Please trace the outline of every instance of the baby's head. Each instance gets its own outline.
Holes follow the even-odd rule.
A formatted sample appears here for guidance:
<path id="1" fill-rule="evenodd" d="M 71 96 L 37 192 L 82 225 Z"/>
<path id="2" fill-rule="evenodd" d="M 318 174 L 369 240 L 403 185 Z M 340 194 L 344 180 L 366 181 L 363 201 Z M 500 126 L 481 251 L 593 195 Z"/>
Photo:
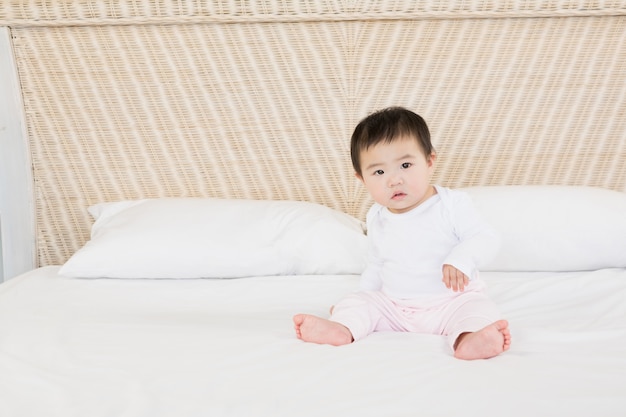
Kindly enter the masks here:
<path id="1" fill-rule="evenodd" d="M 427 159 L 433 155 L 435 151 L 431 143 L 429 129 L 424 119 L 417 114 L 403 107 L 390 107 L 377 111 L 369 115 L 359 122 L 352 135 L 351 142 L 351 155 L 353 167 L 358 176 L 362 178 L 361 153 L 380 143 L 391 143 L 398 139 L 411 138 L 415 139 Z"/>

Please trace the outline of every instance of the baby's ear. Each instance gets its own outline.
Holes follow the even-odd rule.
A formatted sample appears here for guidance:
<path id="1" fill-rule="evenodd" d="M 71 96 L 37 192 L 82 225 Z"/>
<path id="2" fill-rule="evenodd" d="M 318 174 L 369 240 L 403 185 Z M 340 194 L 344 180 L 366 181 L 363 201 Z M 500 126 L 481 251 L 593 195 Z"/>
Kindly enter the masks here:
<path id="1" fill-rule="evenodd" d="M 360 180 L 362 182 L 364 182 L 363 179 L 362 175 L 357 172 L 354 172 L 356 178 Z"/>
<path id="2" fill-rule="evenodd" d="M 428 161 L 429 165 L 433 165 L 435 163 L 436 159 L 436 153 L 434 152 L 433 151 L 427 159 L 427 163 Z"/>

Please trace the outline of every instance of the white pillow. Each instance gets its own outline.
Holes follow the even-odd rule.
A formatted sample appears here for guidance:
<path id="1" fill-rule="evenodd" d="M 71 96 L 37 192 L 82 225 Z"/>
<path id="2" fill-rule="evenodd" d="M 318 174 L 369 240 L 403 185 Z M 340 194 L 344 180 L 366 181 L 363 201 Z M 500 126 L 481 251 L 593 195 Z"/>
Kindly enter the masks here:
<path id="1" fill-rule="evenodd" d="M 60 271 L 61 275 L 77 277 L 142 278 L 227 278 L 270 275 L 333 274 L 359 274 L 364 269 L 367 243 L 363 223 L 347 214 L 314 203 L 287 201 L 208 199 L 195 198 L 164 198 L 96 204 L 88 209 L 96 220 L 91 231 L 91 239 L 64 264 Z"/>
<path id="2" fill-rule="evenodd" d="M 496 186 L 492 187 L 473 187 L 462 189 L 470 195 L 477 209 L 491 225 L 499 231 L 502 238 L 502 246 L 498 256 L 481 270 L 495 271 L 571 271 L 618 267 L 626 267 L 626 193 L 590 187 L 536 186 Z"/>

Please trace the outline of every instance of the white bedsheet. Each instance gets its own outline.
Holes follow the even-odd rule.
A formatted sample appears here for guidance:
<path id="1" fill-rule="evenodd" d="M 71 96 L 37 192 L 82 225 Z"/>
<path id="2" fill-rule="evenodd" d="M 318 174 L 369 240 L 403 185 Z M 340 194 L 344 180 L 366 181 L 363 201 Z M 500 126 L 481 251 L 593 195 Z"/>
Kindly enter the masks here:
<path id="1" fill-rule="evenodd" d="M 200 416 L 376 416 L 626 416 L 626 269 L 568 273 L 483 273 L 491 293 L 510 323 L 514 342 L 510 351 L 489 360 L 467 362 L 453 359 L 442 336 L 378 332 L 357 343 L 341 347 L 307 344 L 295 338 L 290 317 L 301 311 L 325 316 L 330 305 L 357 286 L 357 276 L 258 277 L 229 280 L 155 280 L 71 279 L 57 276 L 58 267 L 43 267 L 0 285 L 0 417 Z"/>

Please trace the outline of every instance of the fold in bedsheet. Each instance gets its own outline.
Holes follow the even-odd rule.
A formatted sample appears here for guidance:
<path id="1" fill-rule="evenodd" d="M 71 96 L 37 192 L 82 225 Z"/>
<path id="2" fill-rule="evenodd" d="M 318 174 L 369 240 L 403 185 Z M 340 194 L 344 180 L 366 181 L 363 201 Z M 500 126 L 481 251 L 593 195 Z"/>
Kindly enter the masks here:
<path id="1" fill-rule="evenodd" d="M 0 415 L 5 416 L 228 416 L 413 416 L 500 415 L 504 409 L 507 416 L 622 416 L 626 406 L 623 385 L 626 375 L 626 269 L 568 273 L 483 273 L 492 295 L 511 324 L 514 342 L 510 351 L 491 360 L 468 362 L 456 360 L 448 353 L 442 336 L 378 332 L 355 344 L 340 347 L 306 344 L 295 338 L 290 317 L 297 312 L 327 315 L 328 307 L 357 286 L 357 276 L 301 276 L 227 280 L 90 280 L 59 277 L 57 267 L 43 267 L 0 285 Z"/>

